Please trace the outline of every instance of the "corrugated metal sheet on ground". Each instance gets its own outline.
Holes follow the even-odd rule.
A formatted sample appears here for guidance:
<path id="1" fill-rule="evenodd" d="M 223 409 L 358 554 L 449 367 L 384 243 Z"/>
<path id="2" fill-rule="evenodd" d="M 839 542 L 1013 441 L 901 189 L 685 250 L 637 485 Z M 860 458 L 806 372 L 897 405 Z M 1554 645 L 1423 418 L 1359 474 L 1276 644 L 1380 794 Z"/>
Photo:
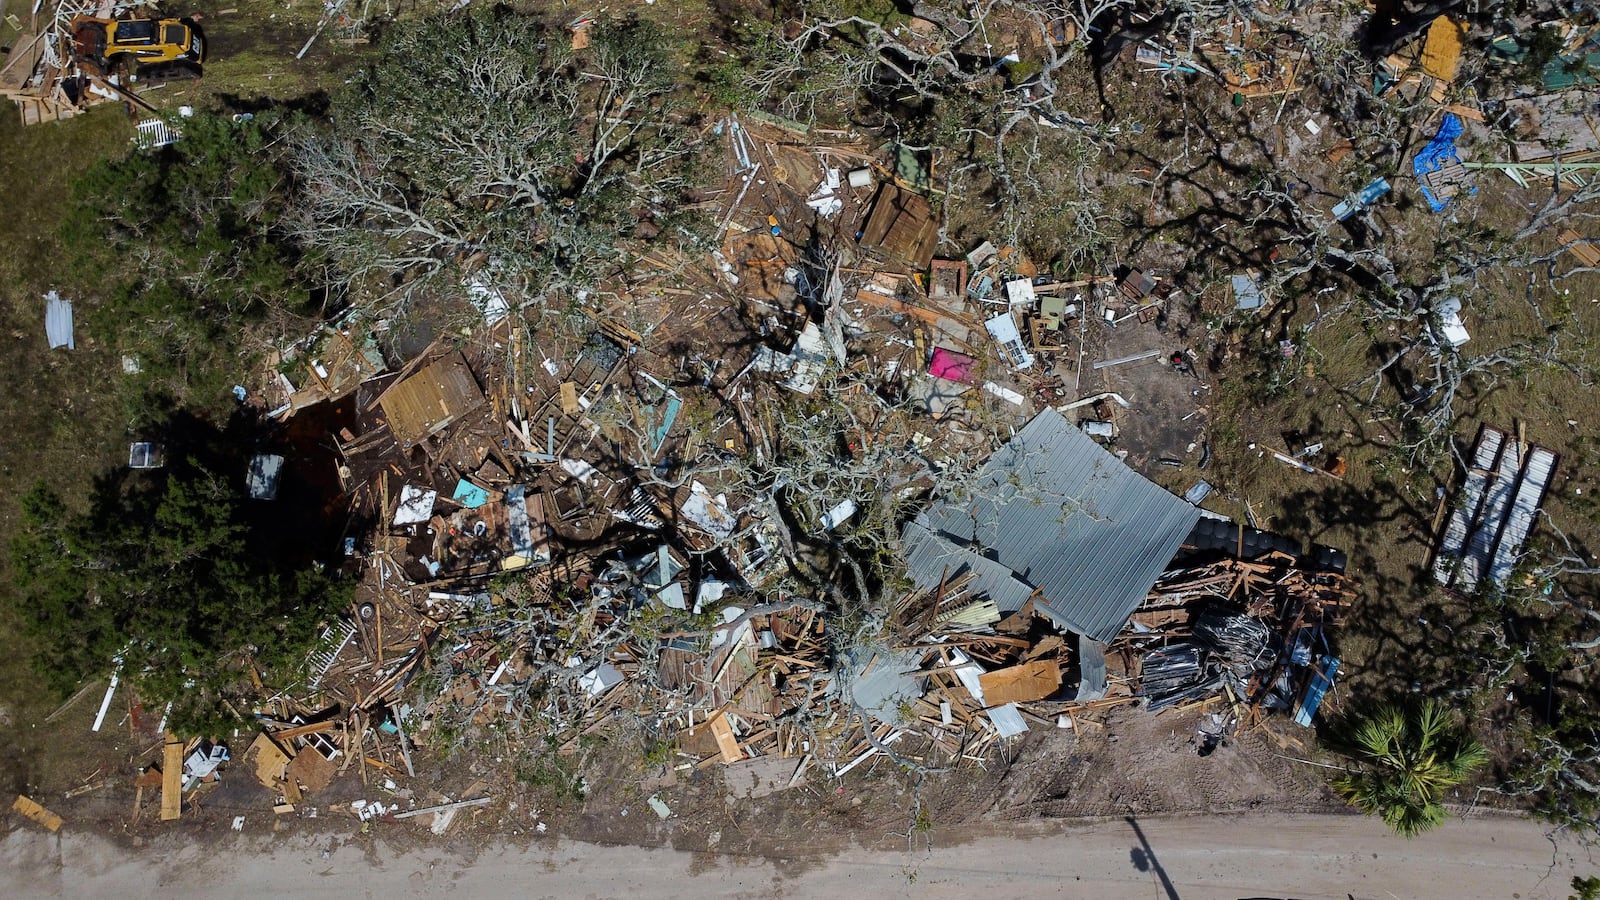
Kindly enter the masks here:
<path id="1" fill-rule="evenodd" d="M 1196 508 L 1139 475 L 1053 410 L 1047 409 L 1034 418 L 982 468 L 972 495 L 948 497 L 919 516 L 916 524 L 953 544 L 982 552 L 1043 593 L 1039 609 L 1060 626 L 1107 643 L 1118 633 L 1201 516 Z M 925 567 L 912 577 L 926 579 L 931 571 Z M 933 574 L 936 584 L 943 571 L 942 563 Z"/>
<path id="2" fill-rule="evenodd" d="M 1493 558 L 1489 574 L 1494 583 L 1503 584 L 1509 576 L 1520 555 L 1520 548 L 1531 531 L 1556 465 L 1556 454 L 1544 448 L 1536 448 L 1529 455 L 1523 478 L 1511 507 L 1500 541 Z"/>
<path id="3" fill-rule="evenodd" d="M 921 676 L 910 674 L 920 671 L 921 652 L 911 650 L 892 651 L 886 648 L 880 651 L 864 648 L 849 653 L 849 662 L 853 674 L 849 685 L 854 703 L 880 720 L 889 723 L 896 723 L 902 720 L 901 708 L 921 697 L 923 693 Z"/>
<path id="4" fill-rule="evenodd" d="M 1521 468 L 1522 454 L 1514 441 L 1507 441 L 1502 450 L 1494 478 L 1486 486 L 1480 522 L 1469 538 L 1464 550 L 1458 577 L 1469 591 L 1486 574 L 1487 564 L 1493 554 L 1515 490 Z"/>
<path id="5" fill-rule="evenodd" d="M 73 312 L 72 303 L 61 298 L 57 292 L 53 290 L 44 295 L 47 302 L 46 315 L 46 330 L 50 349 L 56 349 L 63 346 L 75 350 Z"/>
<path id="6" fill-rule="evenodd" d="M 1475 507 L 1470 510 L 1464 502 L 1458 502 L 1452 512 L 1435 561 L 1435 577 L 1442 582 L 1449 582 L 1450 571 L 1466 543 L 1471 522 L 1477 511 Z M 1490 470 L 1494 467 L 1504 434 L 1496 429 L 1486 428 L 1480 434 L 1469 472 L 1462 490 L 1462 498 L 1480 498 Z"/>
<path id="7" fill-rule="evenodd" d="M 1473 592 L 1486 577 L 1495 585 L 1503 585 L 1519 559 L 1521 548 L 1536 523 L 1538 513 L 1560 458 L 1547 448 L 1533 446 L 1525 454 L 1521 446 L 1499 429 L 1483 426 L 1475 443 L 1471 465 L 1441 540 L 1433 565 L 1436 581 L 1464 592 Z"/>

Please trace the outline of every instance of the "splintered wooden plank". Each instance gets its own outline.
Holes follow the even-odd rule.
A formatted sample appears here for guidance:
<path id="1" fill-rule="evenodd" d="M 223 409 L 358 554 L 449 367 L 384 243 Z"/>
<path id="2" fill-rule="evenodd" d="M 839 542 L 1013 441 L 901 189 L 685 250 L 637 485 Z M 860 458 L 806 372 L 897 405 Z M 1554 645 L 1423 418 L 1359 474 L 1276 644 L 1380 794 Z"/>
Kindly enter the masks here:
<path id="1" fill-rule="evenodd" d="M 13 805 L 12 809 L 27 818 L 44 827 L 51 832 L 57 832 L 63 824 L 63 818 L 51 812 L 30 798 L 19 794 Z"/>
<path id="2" fill-rule="evenodd" d="M 578 415 L 581 410 L 578 400 L 576 384 L 571 381 L 561 382 L 559 387 L 560 393 L 560 403 L 564 413 L 570 415 Z M 553 449 L 546 452 L 554 453 Z"/>
<path id="3" fill-rule="evenodd" d="M 181 816 L 182 795 L 183 743 L 172 734 L 168 734 L 164 748 L 162 772 L 163 776 L 160 819 L 164 821 L 176 820 Z"/>
<path id="4" fill-rule="evenodd" d="M 739 761 L 745 757 L 742 751 L 725 714 L 719 714 L 707 724 L 716 740 L 723 762 L 729 764 Z"/>
<path id="5" fill-rule="evenodd" d="M 268 737 L 281 746 L 287 746 L 289 741 L 306 736 L 331 730 L 340 723 L 335 720 L 328 720 L 322 722 L 307 724 L 271 732 Z"/>

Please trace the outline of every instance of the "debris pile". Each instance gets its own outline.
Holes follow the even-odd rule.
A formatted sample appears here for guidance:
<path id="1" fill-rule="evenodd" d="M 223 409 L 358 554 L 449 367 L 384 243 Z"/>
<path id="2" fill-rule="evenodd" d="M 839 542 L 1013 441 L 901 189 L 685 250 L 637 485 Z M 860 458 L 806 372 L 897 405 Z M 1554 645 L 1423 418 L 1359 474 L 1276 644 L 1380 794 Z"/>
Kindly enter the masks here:
<path id="1" fill-rule="evenodd" d="M 492 279 L 493 261 L 469 263 L 456 302 L 464 326 L 396 352 L 390 323 L 350 315 L 279 352 L 262 395 L 293 446 L 258 454 L 261 502 L 277 503 L 309 478 L 321 504 L 346 516 L 334 565 L 359 582 L 350 606 L 326 624 L 299 674 L 247 672 L 263 696 L 245 761 L 285 815 L 346 774 L 390 795 L 349 809 L 363 821 L 433 814 L 432 828 L 482 800 L 481 785 L 450 798 L 423 798 L 404 786 L 423 747 L 456 747 L 491 734 L 559 756 L 581 753 L 586 736 L 629 732 L 672 746 L 674 767 L 767 766 L 769 780 L 793 785 L 813 771 L 840 777 L 881 757 L 925 768 L 986 764 L 997 747 L 1033 728 L 1097 728 L 1111 707 L 1183 708 L 1228 694 L 1248 711 L 1317 708 L 1310 671 L 1336 672 L 1324 634 L 1352 595 L 1342 576 L 1281 557 L 1175 565 L 1202 512 L 1138 473 L 1116 443 L 1130 396 L 1099 382 L 1156 359 L 1175 397 L 1194 399 L 1205 389 L 1188 348 L 1151 347 L 1180 293 L 1157 272 L 1056 275 L 1015 249 L 985 241 L 962 258 L 936 259 L 938 226 L 928 192 L 937 157 L 765 117 L 726 117 L 711 130 L 728 148 L 715 242 L 700 261 L 658 246 L 562 311 L 512 310 Z M 871 577 L 840 575 L 866 557 L 893 561 Z M 223 760 L 206 750 L 189 774 L 212 778 Z"/>
<path id="2" fill-rule="evenodd" d="M 1139 663 L 1137 695 L 1149 709 L 1158 710 L 1224 694 L 1242 707 L 1240 719 L 1252 725 L 1265 710 L 1293 711 L 1296 720 L 1308 725 L 1323 697 L 1317 688 L 1322 671 L 1331 679 L 1339 661 L 1331 653 L 1328 629 L 1338 625 L 1356 592 L 1342 571 L 1309 565 L 1276 549 L 1253 560 L 1226 559 L 1200 566 L 1176 568 L 1164 573 L 1131 619 L 1131 628 L 1111 649 L 1141 655 Z"/>
<path id="3" fill-rule="evenodd" d="M 104 32 L 99 35 L 98 49 L 80 35 L 82 27 L 103 24 L 139 5 L 116 4 L 111 0 L 63 0 L 34 3 L 26 20 L 13 16 L 5 23 L 14 34 L 7 37 L 0 63 L 0 95 L 16 104 L 25 125 L 71 118 L 95 105 L 111 101 L 126 101 L 153 112 L 153 108 L 124 84 L 125 77 L 111 72 L 99 54 L 106 52 Z M 155 20 L 139 20 L 139 24 L 154 26 Z M 158 40 L 146 39 L 144 44 L 160 44 Z"/>

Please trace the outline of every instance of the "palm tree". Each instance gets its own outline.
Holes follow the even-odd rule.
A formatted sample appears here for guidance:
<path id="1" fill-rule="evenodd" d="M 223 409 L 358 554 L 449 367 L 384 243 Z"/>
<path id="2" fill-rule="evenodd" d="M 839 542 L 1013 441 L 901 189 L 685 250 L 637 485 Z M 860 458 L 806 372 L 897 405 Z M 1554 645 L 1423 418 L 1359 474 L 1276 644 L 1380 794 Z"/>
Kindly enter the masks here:
<path id="1" fill-rule="evenodd" d="M 1455 725 L 1446 706 L 1430 699 L 1411 709 L 1387 703 L 1358 721 L 1349 736 L 1350 751 L 1357 765 L 1333 780 L 1333 787 L 1346 801 L 1366 814 L 1378 814 L 1393 831 L 1408 838 L 1441 825 L 1446 815 L 1441 799 L 1446 790 L 1461 783 L 1488 760 L 1488 752 L 1462 728 Z"/>

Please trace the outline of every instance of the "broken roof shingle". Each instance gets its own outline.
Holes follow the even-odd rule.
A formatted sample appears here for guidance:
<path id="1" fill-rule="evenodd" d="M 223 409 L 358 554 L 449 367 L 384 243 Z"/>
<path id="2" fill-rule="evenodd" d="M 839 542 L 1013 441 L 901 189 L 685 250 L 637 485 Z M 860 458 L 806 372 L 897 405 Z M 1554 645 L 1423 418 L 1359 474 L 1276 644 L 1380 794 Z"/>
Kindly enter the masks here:
<path id="1" fill-rule="evenodd" d="M 915 523 L 949 544 L 997 562 L 1040 593 L 1038 608 L 1060 626 L 1106 643 L 1116 635 L 1188 535 L 1200 515 L 1194 507 L 1137 474 L 1052 409 L 1041 412 L 983 466 L 970 493 L 946 498 L 920 515 Z M 908 550 L 914 581 L 943 578 L 946 555 L 931 550 Z M 908 528 L 908 540 L 919 537 Z"/>

